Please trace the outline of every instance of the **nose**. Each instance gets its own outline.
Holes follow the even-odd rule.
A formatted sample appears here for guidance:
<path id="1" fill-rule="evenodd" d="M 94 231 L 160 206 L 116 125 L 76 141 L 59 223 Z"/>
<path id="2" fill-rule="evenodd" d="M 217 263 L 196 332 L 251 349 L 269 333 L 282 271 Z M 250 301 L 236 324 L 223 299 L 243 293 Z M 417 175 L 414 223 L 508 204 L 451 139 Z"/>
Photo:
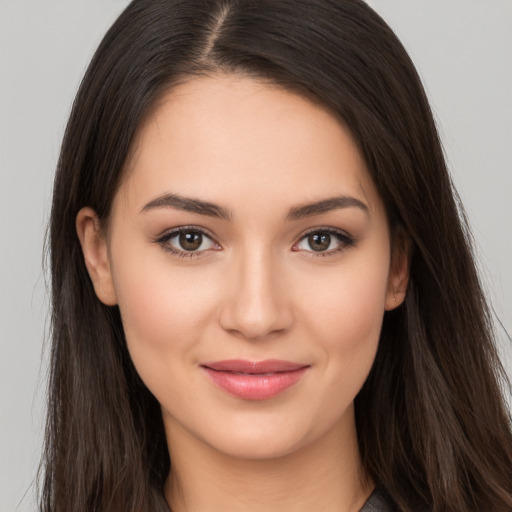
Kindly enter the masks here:
<path id="1" fill-rule="evenodd" d="M 288 298 L 287 287 L 276 263 L 271 255 L 253 251 L 245 257 L 241 255 L 231 268 L 227 298 L 224 302 L 220 316 L 220 323 L 222 328 L 237 337 L 249 340 L 260 340 L 289 330 L 293 322 L 293 318 L 291 302 Z"/>

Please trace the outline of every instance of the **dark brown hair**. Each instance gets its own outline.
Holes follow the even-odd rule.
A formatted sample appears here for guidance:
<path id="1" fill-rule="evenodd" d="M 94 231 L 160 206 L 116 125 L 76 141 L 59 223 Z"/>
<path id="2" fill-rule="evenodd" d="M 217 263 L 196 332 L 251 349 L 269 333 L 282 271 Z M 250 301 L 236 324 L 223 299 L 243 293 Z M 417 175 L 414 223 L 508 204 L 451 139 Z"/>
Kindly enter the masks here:
<path id="1" fill-rule="evenodd" d="M 162 488 L 170 468 L 159 404 L 140 380 L 128 355 L 118 308 L 103 305 L 96 297 L 88 275 L 75 229 L 75 219 L 80 208 L 91 205 L 105 224 L 138 127 L 164 93 L 181 80 L 198 74 L 240 73 L 282 86 L 323 104 L 347 126 L 357 142 L 393 226 L 400 225 L 411 239 L 413 248 L 410 282 L 404 305 L 385 316 L 378 353 L 367 382 L 356 399 L 356 418 L 362 462 L 368 475 L 386 488 L 400 511 L 428 510 L 438 512 L 503 511 L 512 509 L 512 426 L 499 386 L 507 382 L 494 348 L 490 317 L 477 276 L 465 219 L 450 181 L 432 114 L 416 71 L 400 42 L 382 19 L 360 0 L 133 0 L 106 34 L 83 79 L 67 126 L 55 180 L 49 242 L 52 283 L 52 339 L 49 399 L 41 506 L 42 512 L 89 512 L 168 511 Z"/>

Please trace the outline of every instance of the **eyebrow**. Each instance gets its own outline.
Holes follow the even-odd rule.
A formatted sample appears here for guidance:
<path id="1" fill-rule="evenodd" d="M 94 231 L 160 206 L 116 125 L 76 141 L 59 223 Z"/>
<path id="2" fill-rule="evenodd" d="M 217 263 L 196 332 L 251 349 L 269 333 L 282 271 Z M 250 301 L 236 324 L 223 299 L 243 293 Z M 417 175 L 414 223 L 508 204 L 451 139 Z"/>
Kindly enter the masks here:
<path id="1" fill-rule="evenodd" d="M 154 209 L 161 208 L 172 208 L 226 220 L 230 220 L 232 216 L 229 210 L 213 203 L 197 199 L 180 196 L 176 194 L 165 194 L 149 202 L 141 209 L 141 213 Z M 342 195 L 306 204 L 291 208 L 288 213 L 286 219 L 289 220 L 297 220 L 308 217 L 321 214 L 340 209 L 355 207 L 369 215 L 369 209 L 367 205 L 357 198 Z"/>
<path id="2" fill-rule="evenodd" d="M 142 208 L 141 213 L 158 208 L 172 208 L 217 218 L 228 220 L 232 217 L 229 211 L 213 203 L 196 199 L 180 196 L 176 194 L 166 194 L 149 202 Z"/>
<path id="3" fill-rule="evenodd" d="M 287 220 L 298 220 L 307 217 L 321 214 L 333 211 L 339 209 L 349 208 L 353 207 L 358 208 L 367 214 L 369 214 L 369 208 L 364 202 L 354 197 L 342 195 L 315 202 L 305 204 L 292 208 L 287 215 Z"/>

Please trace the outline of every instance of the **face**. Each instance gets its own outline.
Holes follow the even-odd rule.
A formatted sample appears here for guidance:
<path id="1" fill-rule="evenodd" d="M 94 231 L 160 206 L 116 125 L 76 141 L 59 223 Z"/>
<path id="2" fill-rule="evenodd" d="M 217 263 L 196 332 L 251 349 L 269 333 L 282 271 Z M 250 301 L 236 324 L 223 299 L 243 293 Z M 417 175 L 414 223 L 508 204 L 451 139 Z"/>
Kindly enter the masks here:
<path id="1" fill-rule="evenodd" d="M 130 355 L 143 381 L 159 401 L 168 435 L 181 430 L 199 442 L 236 457 L 272 457 L 287 454 L 318 440 L 334 429 L 354 430 L 353 401 L 370 371 L 377 349 L 384 311 L 401 303 L 406 279 L 405 264 L 392 262 L 389 231 L 385 211 L 360 154 L 348 131 L 326 110 L 297 95 L 243 77 L 219 76 L 192 80 L 171 90 L 141 129 L 130 165 L 116 194 L 106 235 L 101 234 L 93 210 L 83 209 L 78 216 L 77 225 L 86 260 L 98 297 L 107 304 L 119 304 Z"/>

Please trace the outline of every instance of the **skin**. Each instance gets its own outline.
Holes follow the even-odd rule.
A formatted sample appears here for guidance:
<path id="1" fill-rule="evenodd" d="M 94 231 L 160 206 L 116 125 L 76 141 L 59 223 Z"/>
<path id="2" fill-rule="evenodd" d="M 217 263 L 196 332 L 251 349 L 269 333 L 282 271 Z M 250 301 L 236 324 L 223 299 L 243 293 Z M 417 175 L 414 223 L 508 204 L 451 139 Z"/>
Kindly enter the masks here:
<path id="1" fill-rule="evenodd" d="M 141 378 L 160 402 L 173 466 L 165 491 L 173 511 L 358 511 L 373 488 L 363 474 L 357 445 L 353 401 L 368 375 L 376 353 L 384 312 L 400 305 L 404 298 L 408 276 L 407 249 L 398 245 L 393 253 L 385 209 L 350 133 L 327 110 L 293 93 L 240 76 L 219 75 L 193 79 L 170 90 L 140 130 L 130 164 L 115 196 L 106 232 L 101 229 L 94 210 L 85 207 L 77 216 L 77 229 L 88 269 L 98 297 L 104 304 L 119 305 L 129 351 Z M 201 363 L 228 359 L 264 360 L 279 359 L 309 365 L 300 382 L 271 399 L 247 400 L 232 396 L 212 383 L 201 368 Z M 229 218 L 220 218 L 153 202 L 169 193 L 221 206 Z M 306 204 L 341 196 L 357 200 L 364 206 L 350 205 L 298 218 L 290 218 L 290 211 Z M 199 250 L 185 253 L 172 229 L 185 226 L 206 232 Z M 326 250 L 313 251 L 307 235 L 312 231 L 325 235 L 326 230 L 341 232 L 340 239 L 333 234 Z"/>

